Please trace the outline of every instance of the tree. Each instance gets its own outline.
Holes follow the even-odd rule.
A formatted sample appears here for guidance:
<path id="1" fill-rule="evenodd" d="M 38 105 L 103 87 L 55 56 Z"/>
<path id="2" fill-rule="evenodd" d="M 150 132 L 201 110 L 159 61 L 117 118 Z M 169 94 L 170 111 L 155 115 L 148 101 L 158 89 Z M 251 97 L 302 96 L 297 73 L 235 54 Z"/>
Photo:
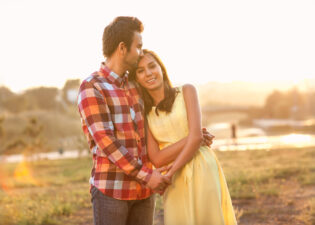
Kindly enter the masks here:
<path id="1" fill-rule="evenodd" d="M 8 97 L 2 100 L 2 104 L 5 109 L 11 112 L 16 113 L 17 113 L 29 110 L 58 110 L 61 108 L 60 103 L 56 101 L 56 98 L 58 93 L 58 89 L 53 87 L 35 87 L 37 88 L 32 88 L 25 91 L 24 93 L 20 94 L 7 95 Z"/>
<path id="2" fill-rule="evenodd" d="M 265 111 L 265 115 L 269 118 L 281 118 L 286 117 L 278 109 L 279 104 L 282 103 L 283 105 L 285 99 L 284 95 L 280 92 L 276 90 L 273 93 L 268 96 L 265 102 L 265 106 L 264 107 Z M 281 108 L 285 111 L 286 111 L 282 105 Z"/>
<path id="3" fill-rule="evenodd" d="M 264 109 L 264 115 L 269 118 L 279 118 L 286 119 L 288 118 L 301 119 L 305 117 L 307 113 L 307 109 L 305 96 L 299 92 L 297 88 L 292 89 L 286 93 L 282 93 L 278 91 L 275 91 L 266 98 Z"/>
<path id="4" fill-rule="evenodd" d="M 26 141 L 27 145 L 27 147 L 26 149 L 28 154 L 31 154 L 42 151 L 43 147 L 44 147 L 45 141 L 44 137 L 42 136 L 43 126 L 40 124 L 38 122 L 36 118 L 30 118 L 28 124 L 24 130 L 23 134 L 27 137 L 28 140 Z"/>
<path id="5" fill-rule="evenodd" d="M 4 105 L 3 104 L 6 100 L 6 99 L 10 98 L 15 95 L 10 89 L 4 86 L 0 86 L 0 106 Z"/>
<path id="6" fill-rule="evenodd" d="M 72 80 L 67 80 L 62 90 L 62 97 L 64 101 L 68 104 L 74 104 L 76 99 L 75 99 L 78 92 L 78 90 L 80 86 L 80 79 L 70 79 Z M 73 96 L 74 95 L 76 96 Z"/>
<path id="7" fill-rule="evenodd" d="M 4 138 L 4 127 L 3 129 L 4 116 L 0 116 L 0 140 L 1 140 L 3 136 Z"/>
<path id="8" fill-rule="evenodd" d="M 24 111 L 29 108 L 29 102 L 26 98 L 25 96 L 21 95 L 14 95 L 9 98 L 6 99 L 3 103 L 3 105 L 4 109 L 9 111 L 13 113 L 18 113 Z"/>
<path id="9" fill-rule="evenodd" d="M 38 88 L 34 88 L 26 90 L 23 95 L 27 100 L 29 102 L 28 107 L 29 105 L 29 110 L 39 109 L 48 110 L 52 110 L 57 109 L 58 105 L 57 100 L 56 102 L 56 97 L 58 93 L 58 89 L 53 87 L 36 87 Z"/>

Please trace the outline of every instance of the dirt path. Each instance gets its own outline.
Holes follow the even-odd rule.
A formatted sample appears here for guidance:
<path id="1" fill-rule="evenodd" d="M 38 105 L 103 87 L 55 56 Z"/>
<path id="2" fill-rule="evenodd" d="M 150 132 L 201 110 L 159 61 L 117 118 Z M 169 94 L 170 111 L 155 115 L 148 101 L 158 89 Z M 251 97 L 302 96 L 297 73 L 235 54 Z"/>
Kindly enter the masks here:
<path id="1" fill-rule="evenodd" d="M 287 181 L 283 181 L 278 184 L 279 192 L 279 196 L 267 196 L 254 199 L 238 199 L 232 201 L 240 216 L 239 225 L 306 225 L 306 215 L 308 208 L 308 204 L 310 199 L 315 197 L 315 186 L 306 186 L 302 188 L 295 182 L 291 180 Z M 89 225 L 93 225 L 92 208 L 84 208 L 62 221 L 62 224 Z M 160 210 L 155 212 L 154 225 L 163 225 L 163 211 Z"/>
<path id="2" fill-rule="evenodd" d="M 251 224 L 260 225 L 305 225 L 307 220 L 307 215 L 309 200 L 315 197 L 315 186 L 309 186 L 301 188 L 296 182 L 288 181 L 284 181 L 278 185 L 279 191 L 279 196 L 268 196 L 257 199 L 239 200 L 233 201 L 234 206 L 241 210 L 242 210 L 239 224 L 244 225 L 253 225 Z"/>

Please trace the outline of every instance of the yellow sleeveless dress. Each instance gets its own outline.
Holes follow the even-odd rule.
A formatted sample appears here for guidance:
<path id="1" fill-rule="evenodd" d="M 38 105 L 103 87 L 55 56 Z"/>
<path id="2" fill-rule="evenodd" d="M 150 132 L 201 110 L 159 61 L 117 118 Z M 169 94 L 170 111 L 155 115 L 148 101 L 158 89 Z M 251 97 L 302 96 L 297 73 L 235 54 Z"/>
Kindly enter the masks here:
<path id="1" fill-rule="evenodd" d="M 222 169 L 213 151 L 208 147 L 202 146 L 190 162 L 189 162 L 181 169 L 174 174 L 172 184 L 167 189 L 164 195 L 164 221 L 165 225 L 235 225 L 237 224 L 229 192 Z M 161 149 L 180 140 L 188 135 L 188 124 L 185 103 L 181 86 L 174 102 L 171 113 L 167 113 L 159 111 L 159 116 L 156 115 L 154 107 L 147 117 L 149 127 L 153 135 L 158 142 Z"/>

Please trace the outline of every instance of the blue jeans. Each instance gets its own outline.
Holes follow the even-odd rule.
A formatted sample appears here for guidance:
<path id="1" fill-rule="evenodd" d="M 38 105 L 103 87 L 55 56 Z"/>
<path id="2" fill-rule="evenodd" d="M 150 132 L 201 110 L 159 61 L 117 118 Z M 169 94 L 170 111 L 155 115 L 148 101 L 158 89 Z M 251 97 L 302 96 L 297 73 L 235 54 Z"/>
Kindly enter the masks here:
<path id="1" fill-rule="evenodd" d="M 119 200 L 105 195 L 95 187 L 92 187 L 91 192 L 91 198 L 93 209 L 94 221 L 94 225 L 152 225 L 155 205 L 155 197 L 153 194 L 151 197 L 141 200 Z"/>

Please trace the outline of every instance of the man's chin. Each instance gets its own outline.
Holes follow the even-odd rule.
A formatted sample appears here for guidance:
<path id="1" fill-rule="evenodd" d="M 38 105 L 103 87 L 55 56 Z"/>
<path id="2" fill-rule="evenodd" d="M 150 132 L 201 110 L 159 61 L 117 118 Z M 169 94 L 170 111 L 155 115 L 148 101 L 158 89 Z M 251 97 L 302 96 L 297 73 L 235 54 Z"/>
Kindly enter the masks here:
<path id="1" fill-rule="evenodd" d="M 136 69 L 138 64 L 136 63 L 132 64 L 129 64 L 128 67 L 128 71 L 131 71 Z"/>

